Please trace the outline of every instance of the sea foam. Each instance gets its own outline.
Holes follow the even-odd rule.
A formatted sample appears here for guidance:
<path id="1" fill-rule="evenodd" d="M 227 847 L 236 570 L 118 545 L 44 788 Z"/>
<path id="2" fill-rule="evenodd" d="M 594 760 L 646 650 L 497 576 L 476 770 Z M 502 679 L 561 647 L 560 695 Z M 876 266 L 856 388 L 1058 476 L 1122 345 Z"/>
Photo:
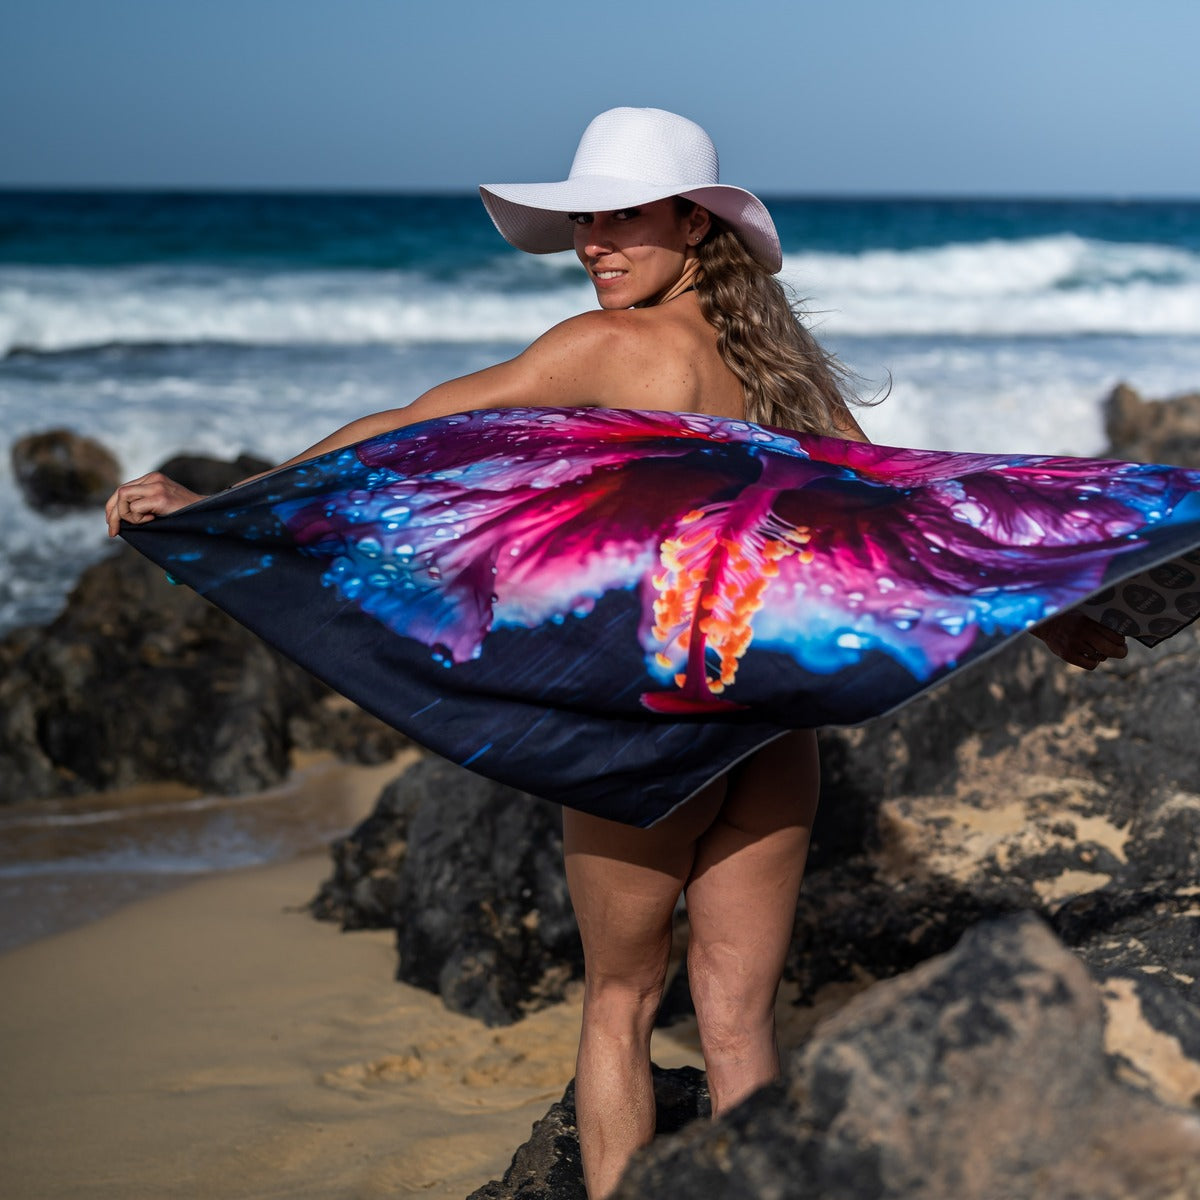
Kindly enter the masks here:
<path id="1" fill-rule="evenodd" d="M 907 251 L 875 250 L 855 255 L 811 253 L 787 256 L 783 276 L 798 294 L 812 296 L 811 307 L 821 313 L 824 327 L 841 336 L 928 335 L 1038 336 L 1077 334 L 1193 335 L 1200 332 L 1200 256 L 1183 248 L 1140 244 L 1112 244 L 1065 234 L 1051 237 L 940 246 Z"/>
<path id="2" fill-rule="evenodd" d="M 582 274 L 570 284 L 511 296 L 500 289 L 440 283 L 413 272 L 251 272 L 177 268 L 72 268 L 0 267 L 0 356 L 21 351 L 44 354 L 107 346 L 218 343 L 235 345 L 414 344 L 429 342 L 530 341 L 551 325 L 593 304 Z"/>
<path id="3" fill-rule="evenodd" d="M 535 261 L 541 271 L 521 270 L 519 289 L 510 291 L 513 274 L 490 262 L 465 279 L 441 280 L 418 271 L 248 271 L 174 265 L 107 267 L 0 266 L 0 356 L 17 351 L 47 354 L 108 345 L 221 343 L 239 345 L 349 345 L 495 341 L 527 343 L 553 324 L 594 305 L 594 296 L 568 254 Z M 806 301 L 828 334 L 861 336 L 1131 334 L 1140 336 L 1200 334 L 1200 255 L 1180 247 L 1110 243 L 1065 234 L 1047 237 L 847 254 L 813 252 L 787 255 L 782 278 Z"/>

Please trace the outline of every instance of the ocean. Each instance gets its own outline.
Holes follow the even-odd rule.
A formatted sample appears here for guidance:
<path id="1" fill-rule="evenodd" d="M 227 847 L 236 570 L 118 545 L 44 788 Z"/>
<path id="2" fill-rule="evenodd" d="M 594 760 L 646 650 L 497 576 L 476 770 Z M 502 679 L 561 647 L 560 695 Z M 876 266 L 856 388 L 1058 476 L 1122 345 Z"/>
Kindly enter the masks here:
<path id="1" fill-rule="evenodd" d="M 500 240 L 475 196 L 0 193 L 0 403 L 5 440 L 58 425 L 95 436 L 117 453 L 127 478 L 149 471 L 175 452 L 252 453 L 275 462 L 288 457 L 357 415 L 403 405 L 433 384 L 512 356 L 553 323 L 595 304 L 573 255 L 522 255 Z M 891 390 L 861 421 L 876 442 L 934 448 L 1094 454 L 1104 447 L 1101 400 L 1120 379 L 1155 397 L 1200 387 L 1200 202 L 1088 202 L 768 198 L 786 251 L 783 278 L 806 303 L 819 336 L 860 376 L 863 395 Z M 52 619 L 81 568 L 108 549 L 98 515 L 45 518 L 29 511 L 14 492 L 9 455 L 0 456 L 0 501 L 9 517 L 0 536 L 0 629 Z"/>
<path id="2" fill-rule="evenodd" d="M 594 297 L 572 255 L 527 256 L 504 244 L 475 196 L 0 192 L 0 407 L 5 441 L 59 425 L 98 438 L 119 456 L 126 478 L 144 473 L 181 450 L 231 456 L 244 451 L 278 462 L 363 413 L 403 405 L 435 383 L 512 356 L 551 324 L 594 306 Z M 1101 402 L 1119 380 L 1156 398 L 1200 388 L 1200 202 L 768 198 L 785 250 L 784 280 L 809 308 L 817 335 L 860 376 L 862 395 L 888 394 L 859 417 L 869 436 L 887 444 L 963 450 L 1097 454 L 1105 447 Z M 110 551 L 100 513 L 48 518 L 31 512 L 19 498 L 7 454 L 0 455 L 0 498 L 8 518 L 0 535 L 0 631 L 53 619 L 82 568 Z M 204 851 L 170 860 L 209 870 L 276 854 L 269 834 L 248 842 L 240 829 Z M 32 848 L 0 872 L 14 884 L 42 860 Z M 101 862 L 110 851 L 93 847 L 78 861 Z"/>

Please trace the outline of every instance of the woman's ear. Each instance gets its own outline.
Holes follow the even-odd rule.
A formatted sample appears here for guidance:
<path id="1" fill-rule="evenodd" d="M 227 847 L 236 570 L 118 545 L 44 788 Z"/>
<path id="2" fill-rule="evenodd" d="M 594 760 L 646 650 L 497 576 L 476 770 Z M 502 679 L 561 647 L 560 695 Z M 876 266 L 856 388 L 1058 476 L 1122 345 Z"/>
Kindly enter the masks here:
<path id="1" fill-rule="evenodd" d="M 712 225 L 711 216 L 708 210 L 697 204 L 693 208 L 688 218 L 688 244 L 694 246 L 699 244 L 707 234 Z"/>

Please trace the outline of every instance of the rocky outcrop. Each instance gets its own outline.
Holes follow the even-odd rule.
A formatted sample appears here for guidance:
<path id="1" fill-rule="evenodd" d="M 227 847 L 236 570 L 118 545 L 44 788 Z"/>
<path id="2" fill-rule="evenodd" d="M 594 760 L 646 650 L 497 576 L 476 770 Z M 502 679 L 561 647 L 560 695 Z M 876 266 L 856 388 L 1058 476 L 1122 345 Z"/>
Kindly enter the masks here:
<path id="1" fill-rule="evenodd" d="M 357 761 L 386 762 L 406 741 L 377 720 L 352 707 L 328 708 L 329 690 L 194 593 L 169 584 L 163 571 L 129 548 L 125 547 L 84 573 L 61 615 L 47 627 L 18 629 L 0 641 L 0 804 L 173 779 L 218 794 L 244 793 L 278 783 L 288 772 L 293 749 L 330 748 Z M 243 476 L 245 462 L 224 468 Z"/>
<path id="2" fill-rule="evenodd" d="M 972 929 L 953 952 L 865 992 L 819 1028 L 790 1061 L 782 1084 L 759 1093 L 717 1123 L 697 1125 L 634 1162 L 616 1196 L 691 1195 L 720 1200 L 818 1196 L 825 1200 L 1037 1197 L 1041 1200 L 1127 1200 L 1200 1196 L 1200 1114 L 1162 1104 L 1115 1079 L 1105 1048 L 1101 1000 L 1082 966 L 1035 920 L 1021 917 Z"/>
<path id="3" fill-rule="evenodd" d="M 1105 418 L 1111 457 L 1133 461 L 1157 462 L 1190 467 L 1200 466 L 1200 393 L 1191 393 L 1165 400 L 1146 400 L 1130 385 L 1122 383 L 1116 386 L 1105 401 Z"/>
<path id="4" fill-rule="evenodd" d="M 637 1156 L 616 1194 L 617 1200 L 670 1195 L 702 1196 L 714 1200 L 820 1197 L 824 1200 L 988 1200 L 1036 1196 L 1041 1200 L 1172 1200 L 1200 1195 L 1200 1114 L 1163 1101 L 1118 1077 L 1099 992 L 1078 960 L 1034 917 L 1015 917 L 976 926 L 951 952 L 863 992 L 822 1024 L 785 1062 L 784 1077 L 714 1122 L 695 1120 L 681 1133 L 661 1128 L 655 1143 Z M 469 1200 L 575 1200 L 583 1196 L 569 1090 L 517 1154 L 504 1178 L 476 1191 Z M 699 1080 L 672 1081 L 699 1096 Z"/>
<path id="5" fill-rule="evenodd" d="M 210 495 L 231 487 L 249 477 L 267 471 L 273 464 L 249 455 L 243 454 L 230 461 L 220 460 L 200 455 L 177 455 L 165 462 L 159 469 L 164 475 L 199 495 Z"/>
<path id="6" fill-rule="evenodd" d="M 982 917 L 1032 909 L 1042 914 L 1098 972 L 1155 970 L 1165 961 L 1179 963 L 1177 989 L 1190 1003 L 1200 1004 L 1194 964 L 1196 844 L 1200 814 L 1200 764 L 1193 750 L 1200 696 L 1200 643 L 1194 627 L 1152 651 L 1132 644 L 1129 657 L 1090 674 L 1067 667 L 1030 639 L 886 720 L 855 730 L 830 733 L 825 739 L 826 786 L 789 971 L 809 998 L 829 983 L 898 973 L 951 945 Z M 1155 933 L 1112 940 L 1115 923 L 1136 921 L 1139 911 Z"/>
<path id="7" fill-rule="evenodd" d="M 102 506 L 120 481 L 120 466 L 115 456 L 97 441 L 65 429 L 54 429 L 17 438 L 10 449 L 14 478 L 27 504 L 34 509 L 51 514 L 70 510 Z"/>
<path id="8" fill-rule="evenodd" d="M 536 1200 L 542 1196 L 556 1200 L 587 1200 L 581 1170 L 573 1081 L 561 1099 L 552 1106 L 545 1117 L 534 1124 L 530 1140 L 519 1149 L 502 1180 L 490 1182 L 472 1193 L 466 1200 Z M 657 1137 L 664 1138 L 711 1114 L 711 1106 L 704 1075 L 696 1069 L 687 1067 L 669 1070 L 652 1065 L 656 1115 Z"/>
<path id="9" fill-rule="evenodd" d="M 10 800 L 72 794 L 155 780 L 177 780 L 216 792 L 237 793 L 279 782 L 288 766 L 288 720 L 318 702 L 324 689 L 191 592 L 171 587 L 160 570 L 128 549 L 85 572 L 64 613 L 45 630 L 22 630 L 0 642 L 0 795 Z"/>
<path id="10" fill-rule="evenodd" d="M 347 837 L 334 844 L 335 872 L 313 902 L 313 912 L 351 928 L 393 926 L 397 929 L 398 978 L 440 994 L 449 1009 L 477 1017 L 490 1025 L 510 1023 L 536 1007 L 561 999 L 566 984 L 581 973 L 582 955 L 562 866 L 559 808 L 428 756 L 386 788 L 371 816 Z"/>

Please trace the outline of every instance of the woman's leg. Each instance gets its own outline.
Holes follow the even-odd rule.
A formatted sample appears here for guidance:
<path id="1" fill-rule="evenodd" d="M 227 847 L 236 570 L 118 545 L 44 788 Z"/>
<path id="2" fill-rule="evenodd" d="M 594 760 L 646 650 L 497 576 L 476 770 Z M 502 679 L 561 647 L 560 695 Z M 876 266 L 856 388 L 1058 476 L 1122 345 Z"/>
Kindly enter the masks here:
<path id="1" fill-rule="evenodd" d="M 688 954 L 689 984 L 695 1008 L 715 1116 L 780 1075 L 774 1016 L 776 997 L 793 930 L 795 913 L 819 791 L 819 765 L 815 733 L 804 731 L 786 735 L 761 750 L 730 775 L 726 799 L 712 824 L 700 838 L 686 891 L 691 937 Z"/>
<path id="2" fill-rule="evenodd" d="M 655 1112 L 649 1053 L 650 1039 L 668 968 L 674 908 L 693 866 L 697 839 L 711 823 L 725 793 L 722 779 L 648 831 L 564 809 L 564 848 L 568 883 L 583 942 L 585 961 L 585 994 L 576 1076 L 576 1109 L 585 1180 L 590 1200 L 602 1200 L 613 1190 L 634 1151 L 654 1138 Z"/>

